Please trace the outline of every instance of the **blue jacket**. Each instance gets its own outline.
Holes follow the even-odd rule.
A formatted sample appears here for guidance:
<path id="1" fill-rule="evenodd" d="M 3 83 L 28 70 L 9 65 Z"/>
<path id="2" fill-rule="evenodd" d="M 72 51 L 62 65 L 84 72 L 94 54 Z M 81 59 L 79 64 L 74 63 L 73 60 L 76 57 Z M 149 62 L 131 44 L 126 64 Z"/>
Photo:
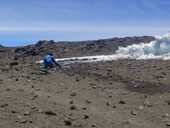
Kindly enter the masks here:
<path id="1" fill-rule="evenodd" d="M 56 65 L 60 65 L 58 63 L 53 56 L 49 55 L 48 55 L 44 57 L 44 63 L 49 64 L 47 63 L 52 63 L 52 62 L 56 64 Z"/>

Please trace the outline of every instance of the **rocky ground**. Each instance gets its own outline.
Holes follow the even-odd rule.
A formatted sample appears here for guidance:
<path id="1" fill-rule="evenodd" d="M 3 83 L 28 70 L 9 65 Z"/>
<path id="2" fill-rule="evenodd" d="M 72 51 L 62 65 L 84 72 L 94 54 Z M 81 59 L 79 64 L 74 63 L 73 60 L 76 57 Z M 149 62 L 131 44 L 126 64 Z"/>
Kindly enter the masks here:
<path id="1" fill-rule="evenodd" d="M 0 114 L 0 127 L 5 128 L 89 128 L 163 128 L 170 128 L 170 61 L 154 60 L 145 60 L 141 61 L 133 60 L 121 60 L 108 62 L 92 63 L 83 63 L 71 64 L 60 69 L 56 68 L 52 69 L 40 69 L 40 65 L 35 64 L 35 60 L 41 60 L 48 50 L 56 51 L 55 57 L 59 58 L 66 57 L 107 54 L 113 54 L 118 47 L 118 43 L 121 46 L 126 46 L 133 43 L 146 42 L 153 40 L 155 38 L 149 37 L 131 37 L 127 38 L 115 38 L 108 40 L 104 40 L 80 42 L 68 42 L 56 43 L 52 41 L 41 41 L 36 44 L 25 47 L 11 48 L 6 48 L 0 45 Z"/>

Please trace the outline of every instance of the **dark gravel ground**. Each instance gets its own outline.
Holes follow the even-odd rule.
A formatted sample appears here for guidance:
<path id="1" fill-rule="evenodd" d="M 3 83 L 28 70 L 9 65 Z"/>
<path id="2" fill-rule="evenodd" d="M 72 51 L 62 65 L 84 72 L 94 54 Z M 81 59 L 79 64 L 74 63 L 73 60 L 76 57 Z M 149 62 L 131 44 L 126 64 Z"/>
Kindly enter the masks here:
<path id="1" fill-rule="evenodd" d="M 57 47 L 57 51 L 54 57 L 65 57 L 102 54 L 111 52 L 108 47 L 111 43 L 106 44 L 105 40 L 102 45 L 100 44 L 89 45 L 89 42 L 81 43 L 77 47 L 76 43 L 72 43 L 56 44 L 52 42 L 39 42 L 36 46 L 32 46 L 16 48 L 0 48 L 0 60 L 1 58 L 0 67 L 0 127 L 5 128 L 77 128 L 152 128 L 168 128 L 170 124 L 170 61 L 154 60 L 121 60 L 108 62 L 75 64 L 70 65 L 61 69 L 40 69 L 39 65 L 35 64 L 36 59 L 41 60 L 45 54 L 46 51 L 53 50 Z M 133 41 L 142 39 L 134 38 L 121 39 L 123 44 L 129 40 Z M 95 52 L 94 48 L 99 48 L 98 51 Z M 120 39 L 117 39 L 117 43 L 120 43 Z M 88 48 L 83 51 L 87 45 Z M 91 52 L 87 49 L 90 47 Z M 50 46 L 47 48 L 44 46 Z"/>

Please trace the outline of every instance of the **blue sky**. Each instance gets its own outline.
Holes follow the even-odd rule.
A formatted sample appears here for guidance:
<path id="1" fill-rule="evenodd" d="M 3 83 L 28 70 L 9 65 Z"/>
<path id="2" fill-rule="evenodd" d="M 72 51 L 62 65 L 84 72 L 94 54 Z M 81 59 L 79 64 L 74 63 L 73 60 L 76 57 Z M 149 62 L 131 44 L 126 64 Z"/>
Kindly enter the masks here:
<path id="1" fill-rule="evenodd" d="M 148 35 L 162 35 L 169 32 L 170 28 L 170 0 L 0 0 L 0 44 L 7 46 L 21 46 L 35 43 L 40 40 L 68 41 L 72 41 L 89 40 L 109 38 L 116 37 L 137 36 Z"/>

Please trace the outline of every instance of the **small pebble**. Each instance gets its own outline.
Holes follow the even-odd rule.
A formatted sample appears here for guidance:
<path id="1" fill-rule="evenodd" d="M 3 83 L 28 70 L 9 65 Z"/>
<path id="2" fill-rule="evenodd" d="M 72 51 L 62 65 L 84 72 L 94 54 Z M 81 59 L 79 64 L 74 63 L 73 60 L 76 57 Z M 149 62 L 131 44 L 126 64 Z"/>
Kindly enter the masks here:
<path id="1" fill-rule="evenodd" d="M 86 100 L 86 103 L 90 104 L 91 102 L 92 101 Z"/>
<path id="2" fill-rule="evenodd" d="M 131 112 L 132 115 L 137 115 L 139 113 L 137 111 L 133 110 Z"/>
<path id="3" fill-rule="evenodd" d="M 84 119 L 88 119 L 89 117 L 88 113 L 87 115 L 86 113 L 84 116 Z"/>
<path id="4" fill-rule="evenodd" d="M 20 123 L 27 123 L 29 121 L 27 120 L 21 120 Z"/>
<path id="5" fill-rule="evenodd" d="M 113 108 L 116 108 L 115 104 L 114 106 L 113 104 Z"/>
<path id="6" fill-rule="evenodd" d="M 126 104 L 126 102 L 122 100 L 118 102 L 120 103 L 118 104 Z"/>
<path id="7" fill-rule="evenodd" d="M 144 106 L 151 107 L 152 107 L 154 106 L 150 103 L 146 101 L 145 103 L 144 101 Z"/>
<path id="8" fill-rule="evenodd" d="M 127 120 L 124 120 L 123 123 L 125 125 L 129 125 L 131 123 Z"/>
<path id="9" fill-rule="evenodd" d="M 105 105 L 110 106 L 110 103 L 108 102 L 105 103 L 107 104 Z"/>
<path id="10" fill-rule="evenodd" d="M 72 96 L 76 96 L 78 94 L 74 91 L 72 91 L 70 95 Z"/>
<path id="11" fill-rule="evenodd" d="M 96 127 L 95 123 L 94 125 L 93 123 L 92 127 Z"/>
<path id="12" fill-rule="evenodd" d="M 76 108 L 77 107 L 73 104 L 71 104 L 70 107 L 71 110 L 75 110 Z"/>
<path id="13" fill-rule="evenodd" d="M 169 117 L 169 114 L 168 113 L 164 113 L 166 114 L 162 115 L 163 118 L 168 117 Z"/>
<path id="14" fill-rule="evenodd" d="M 29 112 L 24 112 L 24 116 L 28 116 L 32 114 Z"/>
<path id="15" fill-rule="evenodd" d="M 70 100 L 70 104 L 73 104 L 75 102 L 71 101 Z"/>
<path id="16" fill-rule="evenodd" d="M 56 116 L 56 113 L 55 113 L 51 111 L 46 111 L 45 114 L 50 116 L 53 115 L 51 116 Z"/>
<path id="17" fill-rule="evenodd" d="M 87 108 L 85 107 L 83 107 L 82 110 L 87 110 Z"/>
<path id="18" fill-rule="evenodd" d="M 167 124 L 165 125 L 170 126 L 170 121 L 169 121 L 165 123 Z"/>
<path id="19" fill-rule="evenodd" d="M 70 119 L 66 118 L 64 121 L 65 125 L 70 126 L 72 125 L 72 123 Z"/>

